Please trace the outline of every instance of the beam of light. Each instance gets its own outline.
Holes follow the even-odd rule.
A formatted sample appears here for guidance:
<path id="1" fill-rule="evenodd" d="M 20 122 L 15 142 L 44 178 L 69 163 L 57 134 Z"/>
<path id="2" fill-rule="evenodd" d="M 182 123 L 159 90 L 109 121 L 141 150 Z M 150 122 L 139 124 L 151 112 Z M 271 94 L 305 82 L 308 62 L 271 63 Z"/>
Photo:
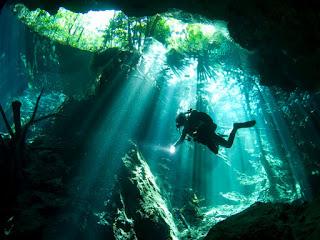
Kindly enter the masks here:
<path id="1" fill-rule="evenodd" d="M 149 105 L 152 98 L 155 77 L 163 67 L 163 59 L 167 50 L 159 44 L 161 43 L 154 41 L 144 53 L 144 57 L 135 71 L 132 72 L 126 82 L 123 82 L 113 101 L 107 105 L 109 109 L 105 109 L 104 102 L 97 102 L 96 106 L 92 109 L 95 114 L 99 114 L 102 120 L 92 133 L 91 137 L 87 139 L 85 154 L 82 161 L 84 163 L 80 170 L 83 176 L 86 180 L 81 186 L 80 199 L 85 198 L 90 192 L 96 181 L 105 181 L 105 188 L 111 188 L 114 183 L 113 178 L 117 173 L 118 168 L 121 164 L 121 160 L 130 145 L 130 140 L 134 138 L 134 134 L 138 131 L 138 127 L 145 113 L 145 108 Z M 107 91 L 106 96 L 100 99 L 108 101 L 109 90 Z M 157 151 L 156 147 L 151 147 L 148 151 Z M 93 130 L 89 122 L 86 128 Z M 94 114 L 91 114 L 89 109 L 88 115 L 91 119 Z M 142 132 L 145 129 L 141 128 Z"/>
<path id="2" fill-rule="evenodd" d="M 305 170 L 303 166 L 300 152 L 296 145 L 290 136 L 290 131 L 286 122 L 282 115 L 278 111 L 274 111 L 271 115 L 271 120 L 274 125 L 278 131 L 274 134 L 278 136 L 273 136 L 274 139 L 276 137 L 280 139 L 281 143 L 285 150 L 286 154 L 282 160 L 286 162 L 289 165 L 290 169 L 288 169 L 293 176 L 295 182 L 295 186 L 298 195 L 305 198 L 309 201 L 311 198 L 310 187 L 306 178 L 305 174 Z M 260 85 L 259 89 L 260 93 L 264 100 L 264 101 L 268 102 L 270 109 L 278 109 L 277 104 L 272 94 L 269 89 L 263 89 Z M 305 197 L 302 193 L 301 190 L 302 186 L 304 191 Z"/>
<path id="3" fill-rule="evenodd" d="M 302 164 L 304 157 L 291 135 L 290 129 L 283 115 L 285 111 L 279 111 L 275 97 L 270 90 L 259 85 L 258 78 L 249 74 L 243 70 L 223 64 L 211 68 L 213 73 L 203 79 L 201 93 L 197 92 L 197 60 L 189 58 L 179 76 L 172 72 L 170 77 L 155 92 L 157 76 L 166 69 L 165 60 L 166 47 L 148 38 L 149 44 L 143 52 L 143 58 L 137 68 L 128 79 L 117 87 L 118 82 L 112 83 L 99 100 L 87 111 L 86 120 L 81 129 L 88 134 L 83 159 L 84 165 L 79 168 L 85 183 L 74 183 L 80 188 L 78 199 L 83 199 L 94 186 L 95 182 L 103 180 L 106 188 L 113 184 L 113 178 L 117 171 L 121 160 L 129 145 L 130 140 L 137 141 L 147 159 L 148 163 L 159 176 L 162 172 L 173 189 L 172 193 L 179 201 L 172 201 L 181 207 L 190 199 L 183 199 L 183 191 L 192 187 L 194 181 L 198 181 L 200 188 L 192 190 L 201 197 L 205 198 L 206 216 L 218 221 L 247 207 L 256 201 L 290 201 L 300 198 L 308 199 L 308 184 Z M 200 96 L 206 103 L 205 110 L 218 125 L 217 132 L 228 136 L 234 123 L 255 119 L 258 124 L 253 128 L 241 129 L 237 132 L 234 144 L 231 149 L 221 148 L 216 156 L 205 147 L 193 142 L 185 141 L 177 150 L 171 145 L 182 134 L 176 131 L 174 121 L 176 114 L 195 107 Z M 102 40 L 96 41 L 96 32 L 100 36 L 115 12 L 90 12 L 84 17 L 60 8 L 59 13 L 69 20 L 48 16 L 45 12 L 42 16 L 54 19 L 59 27 L 63 28 L 64 34 L 57 34 L 48 27 L 45 31 L 48 36 L 68 39 L 71 35 L 65 34 L 66 30 L 73 34 L 80 30 L 70 24 L 71 18 L 74 22 L 83 21 L 86 41 L 97 49 Z M 178 41 L 186 37 L 186 29 L 188 25 L 176 20 L 168 19 L 172 31 L 171 46 L 176 46 Z M 224 36 L 229 36 L 225 27 L 199 24 L 204 34 L 212 35 L 217 31 L 223 31 Z M 27 21 L 37 27 L 36 21 L 41 10 L 29 14 Z M 297 103 L 295 108 L 302 116 L 307 116 L 302 104 Z M 319 143 L 319 135 L 313 137 L 310 145 Z M 96 118 L 102 119 L 96 125 L 92 125 Z M 314 170 L 313 174 L 319 174 L 319 170 Z M 0 61 L 6 57 L 1 54 Z M 297 101 L 302 99 L 297 97 Z"/>
<path id="4" fill-rule="evenodd" d="M 264 120 L 270 113 L 262 111 L 263 105 L 257 105 L 261 100 L 259 96 L 262 92 L 267 93 L 255 87 L 253 91 L 247 93 L 243 92 L 246 91 L 241 85 L 243 80 L 255 82 L 255 80 L 241 71 L 237 70 L 230 71 L 221 69 L 216 69 L 214 78 L 207 79 L 207 86 L 203 94 L 212 104 L 208 105 L 207 111 L 218 125 L 217 131 L 228 136 L 234 122 L 241 122 L 256 119 L 257 123 L 256 128 L 244 129 L 240 129 L 237 134 L 234 144 L 231 149 L 220 148 L 220 152 L 216 159 L 210 151 L 203 149 L 208 154 L 202 155 L 205 159 L 203 164 L 206 165 L 213 161 L 225 162 L 218 164 L 215 169 L 206 168 L 198 169 L 204 177 L 201 184 L 206 185 L 207 197 L 207 201 L 216 201 L 216 195 L 218 194 L 227 200 L 241 203 L 241 210 L 244 204 L 247 206 L 258 200 L 262 201 L 260 193 L 270 188 L 274 183 L 269 182 L 270 179 L 266 172 L 267 171 L 278 179 L 276 185 L 280 186 L 278 190 L 277 197 L 285 201 L 291 201 L 301 196 L 299 189 L 300 184 L 297 178 L 294 183 L 288 178 L 279 177 L 286 175 L 288 170 L 291 171 L 283 162 L 289 162 L 280 156 L 279 143 L 270 132 L 276 131 L 270 128 Z M 180 78 L 179 89 L 177 89 L 177 95 L 179 96 L 177 112 L 185 110 L 193 106 L 196 96 L 194 85 L 195 79 L 186 79 L 182 82 Z M 184 162 L 183 161 L 188 145 L 193 146 L 185 142 L 183 148 L 176 155 L 180 155 L 180 162 Z M 190 151 L 188 155 L 189 160 L 185 160 L 188 166 L 184 171 L 193 167 L 190 160 Z M 290 142 L 285 139 L 290 135 L 285 133 L 281 140 L 287 146 Z M 303 169 L 294 170 L 300 172 L 293 175 L 297 176 L 303 174 Z M 189 173 L 182 177 L 182 183 L 186 178 L 191 178 Z M 293 146 L 291 143 L 290 146 L 286 147 L 286 151 L 290 152 Z M 226 175 L 224 181 L 220 181 L 222 174 Z M 276 119 L 277 125 L 281 124 L 281 119 Z M 267 102 L 272 103 L 272 99 L 268 96 Z M 251 189 L 250 194 L 247 192 L 249 187 Z M 285 129 L 282 127 L 276 126 L 276 128 Z M 272 168 L 272 173 L 267 168 Z M 257 179 L 251 182 L 251 178 Z"/>
<path id="5" fill-rule="evenodd" d="M 96 176 L 96 172 L 100 170 L 101 165 L 103 165 L 108 160 L 110 165 L 110 171 L 114 173 L 119 165 L 119 162 L 117 163 L 124 153 L 123 151 L 128 147 L 129 141 L 132 137 L 133 133 L 137 130 L 136 128 L 139 124 L 144 113 L 144 108 L 149 102 L 151 95 L 150 91 L 153 87 L 154 75 L 158 74 L 155 67 L 158 63 L 159 68 L 161 67 L 160 60 L 165 54 L 165 49 L 159 47 L 159 43 L 153 43 L 153 45 L 158 45 L 158 47 L 154 46 L 150 46 L 149 51 L 145 52 L 144 58 L 137 70 L 139 73 L 134 72 L 128 80 L 122 86 L 119 92 L 109 108 L 101 112 L 104 114 L 101 126 L 97 127 L 96 132 L 91 139 L 88 140 L 88 153 L 86 157 L 91 164 L 89 174 L 89 178 L 86 184 L 87 185 L 86 190 L 90 189 L 90 185 Z M 153 62 L 154 67 L 150 70 L 150 61 Z M 148 73 L 148 76 L 141 77 L 141 73 Z M 152 52 L 155 48 L 157 48 L 157 52 Z M 103 102 L 101 106 L 103 109 Z"/>

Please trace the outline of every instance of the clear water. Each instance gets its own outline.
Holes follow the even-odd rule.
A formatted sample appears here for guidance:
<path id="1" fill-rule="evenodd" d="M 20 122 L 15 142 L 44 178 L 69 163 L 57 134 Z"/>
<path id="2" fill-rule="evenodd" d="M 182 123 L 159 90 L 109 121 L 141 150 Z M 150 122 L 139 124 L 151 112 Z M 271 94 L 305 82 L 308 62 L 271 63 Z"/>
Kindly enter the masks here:
<path id="1" fill-rule="evenodd" d="M 314 166 L 306 169 L 306 159 L 312 162 L 313 155 L 301 146 L 307 142 L 316 147 L 320 142 L 319 135 L 310 121 L 309 112 L 318 108 L 317 101 L 319 95 L 298 90 L 287 92 L 274 87 L 270 88 L 260 85 L 259 76 L 249 62 L 250 53 L 240 47 L 229 38 L 226 28 L 216 23 L 210 29 L 222 34 L 219 45 L 211 55 L 206 70 L 200 70 L 202 66 L 201 57 L 188 55 L 184 56 L 183 63 L 179 68 L 171 68 L 166 56 L 173 45 L 165 45 L 154 39 L 146 39 L 141 48 L 142 56 L 136 68 L 129 73 L 128 80 L 124 82 L 111 101 L 108 97 L 107 93 L 80 117 L 86 120 L 83 131 L 89 129 L 91 133 L 86 141 L 81 162 L 85 163 L 82 169 L 85 181 L 81 186 L 83 196 L 89 195 L 93 185 L 98 181 L 105 181 L 105 188 L 109 189 L 117 172 L 120 162 L 132 140 L 136 144 L 149 165 L 170 207 L 182 207 L 186 201 L 188 191 L 195 193 L 200 201 L 200 210 L 205 216 L 204 221 L 208 223 L 202 226 L 204 232 L 214 223 L 240 211 L 257 201 L 281 201 L 290 202 L 301 198 L 309 200 L 312 196 L 312 187 L 307 178 L 311 175 L 319 175 L 319 169 Z M 34 104 L 42 87 L 46 89 L 40 104 L 39 116 L 54 112 L 70 98 L 86 98 L 85 94 L 74 96 L 64 89 L 80 87 L 68 83 L 68 77 L 62 75 L 54 42 L 39 41 L 37 48 L 31 47 L 36 38 L 30 39 L 31 34 L 25 25 L 17 19 L 9 9 L 4 9 L 0 16 L 1 20 L 0 37 L 0 101 L 9 117 L 10 113 L 10 104 L 13 99 L 19 99 L 22 103 L 22 117 L 26 121 L 33 111 Z M 215 155 L 203 146 L 187 141 L 172 155 L 169 151 L 169 146 L 178 139 L 180 133 L 175 128 L 175 114 L 196 107 L 208 113 L 218 125 L 217 132 L 228 136 L 234 123 L 255 119 L 258 124 L 253 128 L 239 130 L 232 148 L 226 149 L 221 147 L 219 154 Z M 96 43 L 86 35 L 77 42 L 75 34 L 71 34 L 69 45 L 93 52 L 102 47 L 101 39 Z M 30 139 L 41 134 L 46 134 L 46 126 L 54 123 L 50 122 L 34 127 Z M 42 24 L 25 21 L 33 29 L 49 37 L 55 32 L 49 29 L 42 30 L 36 27 Z M 55 34 L 52 39 L 65 43 L 69 35 Z M 36 55 L 36 51 L 51 53 L 43 56 L 41 65 L 37 57 L 32 60 L 32 54 Z M 185 37 L 178 30 L 172 31 L 172 40 Z M 91 129 L 91 121 L 98 116 L 104 120 Z M 0 129 L 5 132 L 4 126 L 1 122 Z M 63 21 L 56 16 L 59 25 Z M 100 39 L 102 35 L 97 35 L 95 39 Z"/>

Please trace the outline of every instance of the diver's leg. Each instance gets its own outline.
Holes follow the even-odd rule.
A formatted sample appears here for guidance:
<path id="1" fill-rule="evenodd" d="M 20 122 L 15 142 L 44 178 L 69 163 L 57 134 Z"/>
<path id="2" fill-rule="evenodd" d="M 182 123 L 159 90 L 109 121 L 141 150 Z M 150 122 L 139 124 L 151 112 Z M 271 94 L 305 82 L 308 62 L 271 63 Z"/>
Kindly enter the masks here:
<path id="1" fill-rule="evenodd" d="M 241 128 L 246 128 L 254 126 L 256 123 L 256 121 L 254 120 L 250 121 L 241 123 L 234 123 L 233 129 L 232 130 L 228 138 L 228 140 L 226 140 L 222 137 L 216 134 L 214 134 L 213 141 L 216 143 L 212 145 L 216 145 L 215 144 L 228 148 L 230 148 L 233 144 L 237 130 Z M 207 146 L 210 148 L 208 145 Z"/>
<path id="2" fill-rule="evenodd" d="M 200 128 L 196 137 L 196 141 L 208 147 L 210 151 L 211 151 L 216 154 L 218 154 L 218 146 L 215 140 L 215 136 L 216 136 L 215 132 L 215 128 L 212 128 L 212 126 L 202 126 L 202 128 Z"/>
<path id="3" fill-rule="evenodd" d="M 220 136 L 216 134 L 214 134 L 213 141 L 216 143 L 214 144 L 220 145 L 224 147 L 229 148 L 232 146 L 235 136 L 237 129 L 238 128 L 233 128 L 228 138 L 228 140 L 227 140 Z"/>
<path id="4" fill-rule="evenodd" d="M 233 144 L 236 133 L 238 129 L 242 128 L 246 128 L 253 127 L 256 123 L 256 121 L 254 120 L 250 121 L 241 123 L 234 123 L 233 129 L 232 130 L 228 138 L 228 140 L 226 140 L 219 136 L 217 136 L 218 144 L 227 148 L 230 148 Z"/>
<path id="5" fill-rule="evenodd" d="M 239 128 L 233 128 L 228 138 L 228 140 L 226 140 L 220 136 L 217 135 L 216 138 L 216 142 L 220 145 L 224 147 L 229 148 L 231 147 L 234 141 L 235 136 L 238 129 Z"/>
<path id="6" fill-rule="evenodd" d="M 205 145 L 213 152 L 213 153 L 218 154 L 218 146 L 216 144 L 212 143 L 209 143 Z"/>
<path id="7" fill-rule="evenodd" d="M 226 146 L 224 147 L 229 148 L 230 148 L 233 144 L 236 133 L 238 129 L 239 128 L 236 128 L 234 127 L 231 132 L 228 138 Z"/>

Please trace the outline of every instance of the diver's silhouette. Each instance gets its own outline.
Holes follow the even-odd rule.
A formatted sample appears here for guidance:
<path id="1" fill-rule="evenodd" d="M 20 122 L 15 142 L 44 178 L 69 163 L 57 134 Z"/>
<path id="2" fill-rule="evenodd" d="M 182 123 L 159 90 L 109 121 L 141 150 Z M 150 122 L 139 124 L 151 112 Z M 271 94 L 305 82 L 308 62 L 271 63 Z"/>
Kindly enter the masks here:
<path id="1" fill-rule="evenodd" d="M 195 141 L 207 146 L 213 153 L 217 154 L 220 145 L 221 146 L 228 148 L 232 146 L 237 130 L 241 128 L 245 128 L 252 127 L 256 124 L 255 120 L 250 121 L 241 123 L 234 123 L 233 128 L 227 140 L 215 132 L 217 125 L 213 121 L 211 117 L 206 113 L 191 109 L 184 113 L 178 114 L 176 118 L 176 127 L 179 128 L 183 126 L 183 130 L 181 135 L 177 142 L 173 145 L 176 147 L 184 141 L 187 136 Z"/>

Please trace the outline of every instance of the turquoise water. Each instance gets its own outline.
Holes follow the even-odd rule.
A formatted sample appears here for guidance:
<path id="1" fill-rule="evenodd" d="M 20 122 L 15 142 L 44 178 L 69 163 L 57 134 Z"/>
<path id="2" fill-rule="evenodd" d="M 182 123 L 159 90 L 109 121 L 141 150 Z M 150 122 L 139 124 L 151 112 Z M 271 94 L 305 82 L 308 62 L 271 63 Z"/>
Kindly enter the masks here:
<path id="1" fill-rule="evenodd" d="M 33 111 L 38 94 L 44 89 L 37 113 L 39 117 L 61 111 L 61 116 L 33 126 L 28 136 L 28 143 L 41 139 L 45 142 L 51 140 L 67 146 L 61 156 L 71 162 L 78 162 L 76 173 L 83 179 L 71 179 L 72 184 L 79 186 L 81 198 L 91 197 L 91 201 L 99 201 L 103 198 L 107 201 L 121 162 L 131 143 L 135 143 L 148 164 L 170 208 L 182 208 L 191 196 L 199 199 L 199 210 L 210 223 L 214 223 L 240 211 L 258 201 L 278 201 L 289 202 L 299 199 L 310 199 L 315 186 L 311 179 L 319 176 L 319 167 L 315 162 L 320 139 L 316 125 L 310 113 L 318 110 L 317 94 L 302 91 L 298 89 L 288 92 L 278 88 L 262 86 L 258 74 L 250 62 L 251 53 L 240 47 L 229 38 L 226 28 L 216 24 L 217 31 L 221 33 L 219 43 L 212 51 L 198 50 L 198 54 L 184 54 L 179 64 L 174 65 L 169 60 L 170 46 L 152 38 L 146 38 L 139 48 L 140 59 L 131 67 L 133 57 L 121 58 L 118 62 L 109 58 L 101 64 L 103 70 L 99 72 L 91 69 L 94 53 L 63 46 L 31 31 L 8 10 L 4 9 L 0 16 L 2 22 L 8 23 L 0 26 L 0 42 L 0 101 L 7 115 L 11 116 L 11 101 L 18 99 L 22 104 L 22 123 L 27 122 Z M 221 148 L 217 156 L 205 147 L 197 143 L 186 141 L 172 154 L 168 149 L 179 137 L 180 133 L 175 127 L 175 118 L 178 113 L 186 111 L 191 108 L 207 112 L 218 126 L 216 131 L 228 137 L 234 123 L 255 119 L 256 127 L 238 130 L 232 149 Z M 0 127 L 1 132 L 7 132 L 2 121 Z"/>

